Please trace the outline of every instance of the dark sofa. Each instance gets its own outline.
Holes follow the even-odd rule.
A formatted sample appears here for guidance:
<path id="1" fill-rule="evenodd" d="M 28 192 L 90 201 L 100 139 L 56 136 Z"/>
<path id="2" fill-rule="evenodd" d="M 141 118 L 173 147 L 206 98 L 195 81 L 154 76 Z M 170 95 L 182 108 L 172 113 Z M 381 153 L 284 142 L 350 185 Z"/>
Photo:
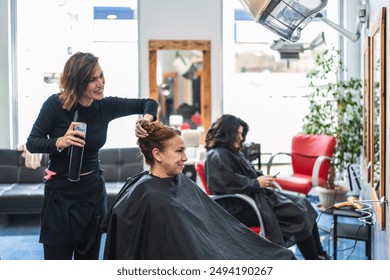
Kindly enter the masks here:
<path id="1" fill-rule="evenodd" d="M 27 168 L 21 151 L 14 150 L 0 149 L 0 214 L 34 214 L 39 213 L 43 201 L 44 189 L 44 176 L 48 158 L 48 154 L 44 154 L 41 161 L 41 167 L 35 170 Z M 100 157 L 102 168 L 105 172 L 104 175 L 106 182 L 106 186 L 108 197 L 108 203 L 110 207 L 114 201 L 117 194 L 127 179 L 129 177 L 142 171 L 143 169 L 143 160 L 139 153 L 138 147 L 132 148 L 120 148 L 102 149 L 100 152 Z"/>

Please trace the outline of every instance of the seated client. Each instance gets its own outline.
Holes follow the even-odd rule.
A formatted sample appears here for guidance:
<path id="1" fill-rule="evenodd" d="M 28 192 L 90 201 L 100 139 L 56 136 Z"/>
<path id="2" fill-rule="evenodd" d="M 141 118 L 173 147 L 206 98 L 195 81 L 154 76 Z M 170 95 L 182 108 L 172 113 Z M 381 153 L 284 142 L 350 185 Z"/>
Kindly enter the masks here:
<path id="1" fill-rule="evenodd" d="M 329 257 L 323 249 L 320 240 L 316 222 L 317 212 L 306 198 L 280 192 L 270 188 L 273 184 L 274 177 L 270 176 L 264 176 L 254 168 L 241 151 L 249 128 L 248 124 L 233 115 L 223 115 L 212 124 L 206 135 L 206 146 L 205 174 L 209 189 L 216 194 L 231 193 L 239 193 L 246 194 L 254 199 L 265 223 L 266 234 L 270 240 L 278 244 L 286 246 L 296 244 L 305 259 L 328 259 Z M 250 220 L 248 214 L 248 206 L 235 203 L 234 205 L 224 205 L 229 212 L 249 226 L 257 226 L 254 221 Z"/>
<path id="2" fill-rule="evenodd" d="M 184 163 L 187 159 L 184 142 L 179 131 L 171 127 L 155 122 L 143 126 L 147 133 L 146 137 L 138 139 L 138 144 L 146 164 L 150 165 L 150 169 L 128 179 L 119 193 L 106 222 L 107 235 L 104 253 L 104 259 L 207 259 L 295 259 L 294 255 L 290 250 L 269 241 L 256 234 L 230 215 L 222 208 L 204 193 L 204 191 L 182 173 Z"/>

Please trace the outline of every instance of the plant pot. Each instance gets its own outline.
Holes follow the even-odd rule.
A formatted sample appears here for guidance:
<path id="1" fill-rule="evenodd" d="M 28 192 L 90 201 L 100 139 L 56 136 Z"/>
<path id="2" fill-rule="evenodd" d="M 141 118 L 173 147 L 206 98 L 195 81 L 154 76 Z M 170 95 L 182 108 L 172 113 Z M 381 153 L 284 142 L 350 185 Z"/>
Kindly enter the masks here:
<path id="1" fill-rule="evenodd" d="M 318 194 L 319 198 L 319 204 L 318 206 L 322 209 L 320 210 L 327 211 L 333 204 L 341 202 L 346 201 L 346 194 L 347 194 L 349 190 L 346 186 L 340 186 L 336 189 L 329 189 L 321 187 L 317 187 L 315 188 Z"/>

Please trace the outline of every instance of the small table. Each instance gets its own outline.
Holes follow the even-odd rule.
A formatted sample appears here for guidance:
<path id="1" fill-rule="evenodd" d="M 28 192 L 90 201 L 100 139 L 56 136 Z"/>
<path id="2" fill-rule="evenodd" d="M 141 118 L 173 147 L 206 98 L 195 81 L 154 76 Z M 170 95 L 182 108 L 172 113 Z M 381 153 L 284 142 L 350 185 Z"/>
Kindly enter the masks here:
<path id="1" fill-rule="evenodd" d="M 338 220 L 339 217 L 347 217 L 356 219 L 362 217 L 361 213 L 354 211 L 354 209 L 349 207 L 344 207 L 339 209 L 335 209 L 333 212 L 334 223 L 333 228 L 333 239 L 334 245 L 333 249 L 334 253 L 334 260 L 338 259 L 337 258 L 337 242 L 338 238 L 342 238 L 356 240 L 365 241 L 366 247 L 366 255 L 369 261 L 371 258 L 371 225 L 367 224 L 367 225 L 360 224 L 343 223 Z"/>

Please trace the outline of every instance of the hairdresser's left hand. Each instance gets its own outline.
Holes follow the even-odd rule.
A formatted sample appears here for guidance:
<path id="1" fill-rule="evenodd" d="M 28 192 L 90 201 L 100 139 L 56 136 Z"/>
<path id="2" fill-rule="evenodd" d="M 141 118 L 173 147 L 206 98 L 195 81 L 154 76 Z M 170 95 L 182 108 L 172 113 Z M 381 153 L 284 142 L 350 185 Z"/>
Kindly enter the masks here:
<path id="1" fill-rule="evenodd" d="M 149 114 L 145 114 L 142 118 L 138 119 L 136 123 L 135 132 L 136 137 L 143 138 L 147 137 L 148 135 L 147 131 L 142 127 L 146 124 L 148 124 L 153 120 L 153 116 Z"/>

